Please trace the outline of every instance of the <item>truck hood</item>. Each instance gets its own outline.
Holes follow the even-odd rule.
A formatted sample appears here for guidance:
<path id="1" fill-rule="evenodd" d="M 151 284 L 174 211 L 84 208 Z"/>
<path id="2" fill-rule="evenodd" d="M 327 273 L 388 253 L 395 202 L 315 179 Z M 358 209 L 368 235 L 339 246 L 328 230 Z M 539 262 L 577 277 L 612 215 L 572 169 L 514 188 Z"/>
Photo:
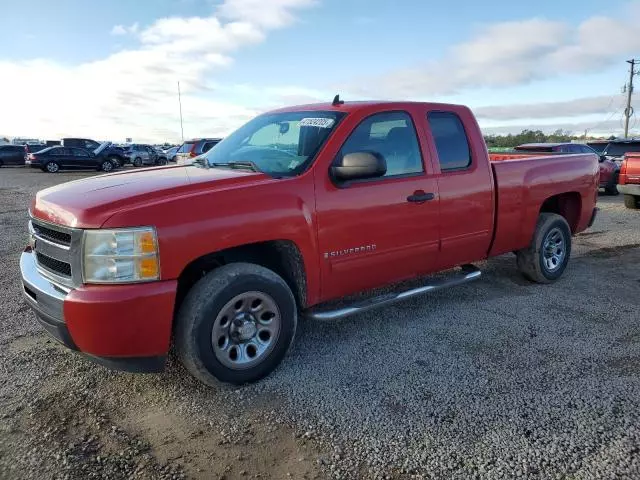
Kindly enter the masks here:
<path id="1" fill-rule="evenodd" d="M 31 205 L 30 212 L 33 217 L 52 223 L 79 228 L 99 228 L 106 220 L 119 211 L 138 205 L 153 202 L 161 202 L 165 199 L 190 194 L 201 190 L 212 191 L 270 181 L 272 177 L 249 171 L 213 168 L 207 169 L 190 166 L 169 166 L 160 168 L 139 169 L 133 172 L 121 172 L 64 183 L 38 192 Z"/>

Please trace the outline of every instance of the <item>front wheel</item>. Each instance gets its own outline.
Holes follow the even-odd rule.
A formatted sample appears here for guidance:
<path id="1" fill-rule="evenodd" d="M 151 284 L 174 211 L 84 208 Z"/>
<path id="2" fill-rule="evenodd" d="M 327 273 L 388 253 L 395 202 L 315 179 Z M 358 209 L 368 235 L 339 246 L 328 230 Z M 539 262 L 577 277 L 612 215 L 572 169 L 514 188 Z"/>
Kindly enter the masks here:
<path id="1" fill-rule="evenodd" d="M 627 194 L 624 194 L 624 204 L 626 208 L 633 209 L 640 209 L 640 196 L 636 196 Z"/>
<path id="2" fill-rule="evenodd" d="M 136 157 L 133 162 L 133 165 L 136 167 L 141 167 L 143 165 L 142 160 L 140 157 Z"/>
<path id="3" fill-rule="evenodd" d="M 122 165 L 118 157 L 114 156 L 109 157 L 109 159 L 112 163 L 114 167 L 115 168 L 120 168 Z"/>
<path id="4" fill-rule="evenodd" d="M 563 273 L 568 263 L 571 251 L 571 244 L 572 240 L 570 227 L 564 217 L 553 213 L 540 213 L 531 244 L 526 248 L 518 251 L 516 255 L 518 268 L 525 277 L 534 282 L 541 283 L 551 283 L 558 279 Z"/>
<path id="5" fill-rule="evenodd" d="M 297 311 L 294 296 L 285 281 L 272 271 L 257 265 L 245 263 L 236 263 L 223 266 L 205 275 L 188 293 L 178 312 L 175 339 L 177 352 L 182 362 L 190 373 L 206 384 L 215 385 L 217 381 L 234 384 L 242 384 L 257 381 L 269 374 L 280 364 L 293 340 L 297 324 Z"/>
<path id="6" fill-rule="evenodd" d="M 163 158 L 159 158 L 161 159 L 158 159 L 157 164 L 160 166 L 166 166 L 167 164 L 167 159 Z"/>

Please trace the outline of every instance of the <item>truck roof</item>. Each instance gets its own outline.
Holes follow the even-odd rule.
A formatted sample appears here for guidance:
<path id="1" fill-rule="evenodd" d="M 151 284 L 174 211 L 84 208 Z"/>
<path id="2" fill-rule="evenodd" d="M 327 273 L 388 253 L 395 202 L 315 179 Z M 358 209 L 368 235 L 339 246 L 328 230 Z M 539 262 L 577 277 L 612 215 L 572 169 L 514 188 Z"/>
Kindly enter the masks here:
<path id="1" fill-rule="evenodd" d="M 425 105 L 437 109 L 468 108 L 461 105 L 426 102 L 404 101 L 346 101 L 340 104 L 335 104 L 331 102 L 327 102 L 292 106 L 277 109 L 270 111 L 273 113 L 280 112 L 303 111 L 331 111 L 354 112 L 360 110 L 378 106 L 382 106 L 390 108 L 404 109 L 412 105 Z"/>

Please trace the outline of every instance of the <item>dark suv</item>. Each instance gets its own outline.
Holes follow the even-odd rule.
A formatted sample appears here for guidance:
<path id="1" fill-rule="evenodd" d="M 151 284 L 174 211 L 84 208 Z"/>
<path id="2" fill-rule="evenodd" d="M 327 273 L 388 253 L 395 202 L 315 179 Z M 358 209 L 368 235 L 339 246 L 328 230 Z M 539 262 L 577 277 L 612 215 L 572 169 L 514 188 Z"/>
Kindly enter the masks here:
<path id="1" fill-rule="evenodd" d="M 15 145 L 7 144 L 5 145 L 0 145 L 0 167 L 10 165 L 25 165 L 25 158 L 26 154 L 25 147 L 20 145 Z"/>
<path id="2" fill-rule="evenodd" d="M 622 161 L 626 153 L 636 152 L 640 152 L 640 140 L 616 140 L 618 141 L 613 141 L 608 144 L 603 151 L 603 155 L 612 160 L 618 161 Z"/>
<path id="3" fill-rule="evenodd" d="M 208 151 L 223 139 L 220 138 L 203 138 L 199 139 L 196 139 L 185 141 L 176 153 L 175 157 L 176 163 L 180 164 L 190 159 L 198 156 Z"/>
<path id="4" fill-rule="evenodd" d="M 81 148 L 91 151 L 94 151 L 103 144 L 92 139 L 78 138 L 62 138 L 62 145 L 66 147 Z M 128 160 L 122 148 L 109 144 L 103 155 L 109 158 L 116 168 L 124 165 Z"/>

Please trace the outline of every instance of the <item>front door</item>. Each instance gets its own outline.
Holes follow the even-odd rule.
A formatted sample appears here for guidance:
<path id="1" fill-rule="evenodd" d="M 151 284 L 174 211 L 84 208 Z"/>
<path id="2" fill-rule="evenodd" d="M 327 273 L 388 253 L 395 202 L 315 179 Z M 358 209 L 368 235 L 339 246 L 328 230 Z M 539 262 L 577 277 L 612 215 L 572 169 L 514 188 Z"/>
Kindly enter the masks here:
<path id="1" fill-rule="evenodd" d="M 354 128 L 337 155 L 363 151 L 380 153 L 387 162 L 387 173 L 382 177 L 355 182 L 348 185 L 337 185 L 325 171 L 319 169 L 316 177 L 316 205 L 322 281 L 321 298 L 325 300 L 398 281 L 430 271 L 437 254 L 439 243 L 437 181 L 425 169 L 425 163 L 412 116 L 407 111 L 390 111 L 372 115 L 364 119 Z"/>

